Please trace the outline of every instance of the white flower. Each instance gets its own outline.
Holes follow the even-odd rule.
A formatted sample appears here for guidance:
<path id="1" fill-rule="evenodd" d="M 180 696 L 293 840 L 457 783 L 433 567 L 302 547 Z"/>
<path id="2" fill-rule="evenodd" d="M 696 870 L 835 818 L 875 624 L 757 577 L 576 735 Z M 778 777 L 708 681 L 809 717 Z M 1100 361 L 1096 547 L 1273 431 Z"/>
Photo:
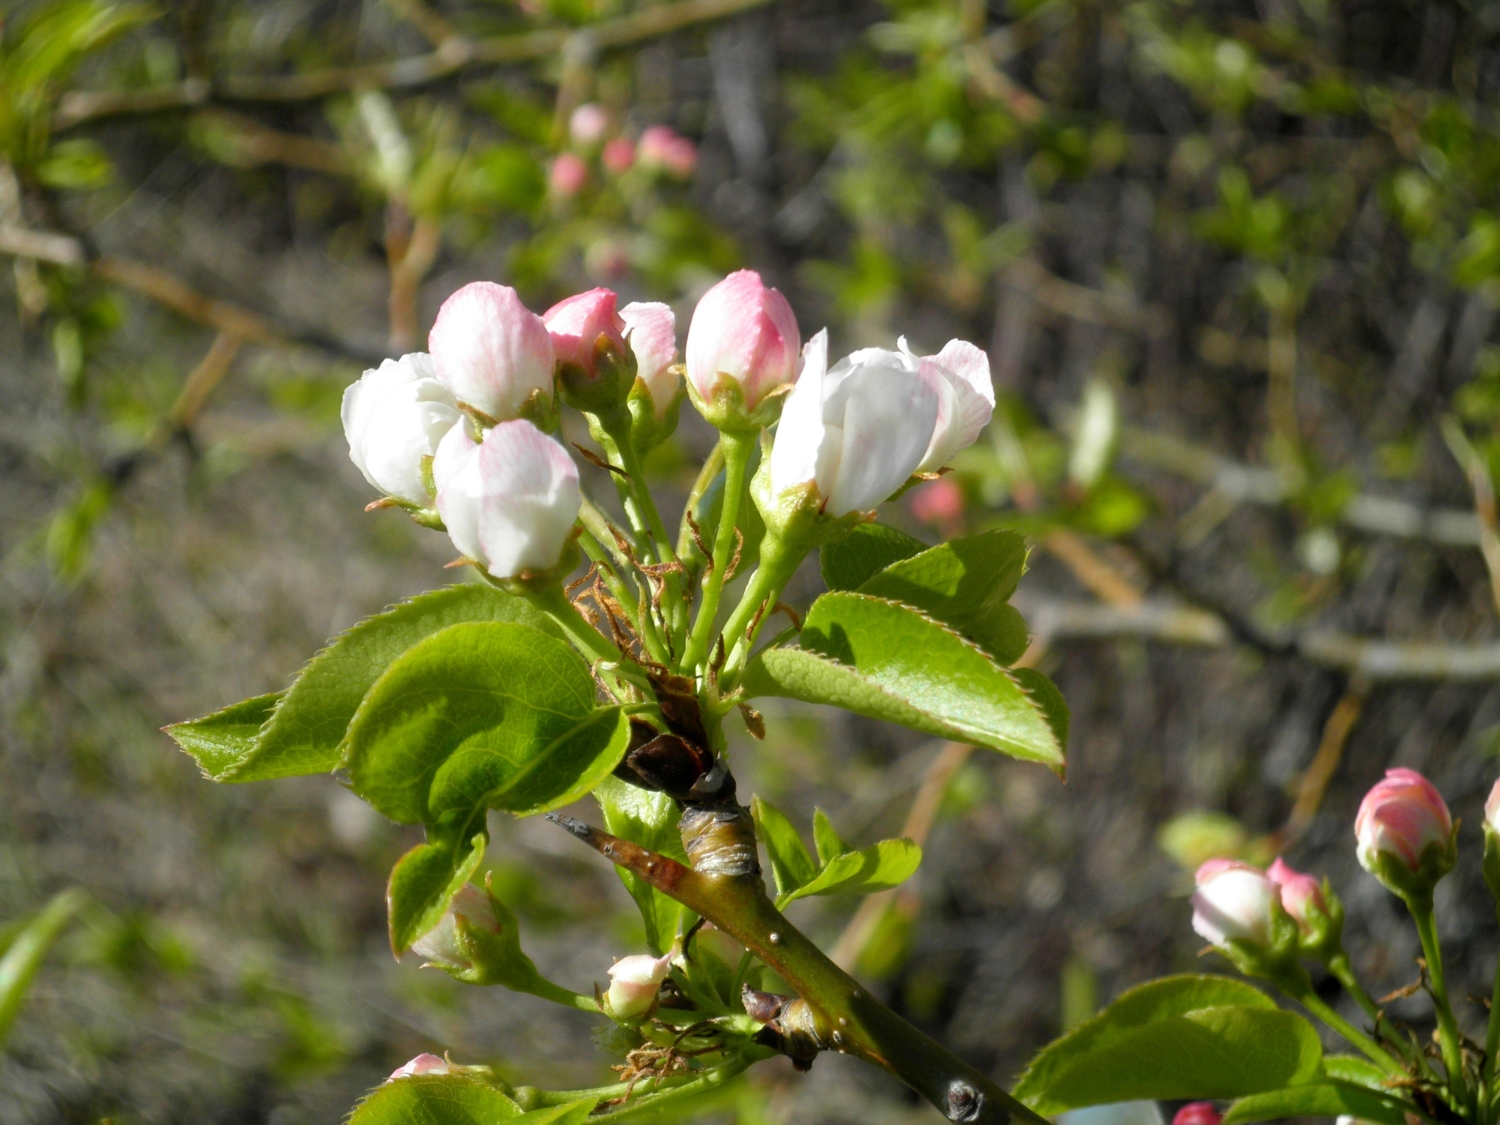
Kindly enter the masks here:
<path id="1" fill-rule="evenodd" d="M 671 955 L 658 958 L 642 954 L 624 957 L 613 964 L 608 971 L 612 979 L 606 996 L 608 1012 L 615 1018 L 624 1021 L 633 1020 L 646 1015 L 655 1003 L 658 992 L 670 969 Z"/>
<path id="2" fill-rule="evenodd" d="M 946 383 L 909 353 L 872 348 L 858 351 L 827 368 L 827 333 L 823 329 L 803 349 L 803 370 L 783 409 L 770 460 L 772 496 L 813 482 L 826 514 L 836 518 L 852 511 L 871 510 L 887 499 L 915 470 L 930 445 Z"/>
<path id="3" fill-rule="evenodd" d="M 1242 940 L 1265 946 L 1271 941 L 1275 907 L 1280 902 L 1280 888 L 1259 869 L 1241 862 L 1223 859 L 1212 859 L 1201 865 L 1195 876 L 1197 889 L 1191 900 L 1193 908 L 1192 927 L 1198 934 L 1216 946 L 1224 946 L 1229 940 Z"/>
<path id="4" fill-rule="evenodd" d="M 499 933 L 501 928 L 487 893 L 470 882 L 454 894 L 447 909 L 437 925 L 415 941 L 411 947 L 414 952 L 433 963 L 469 968 L 469 959 L 459 946 L 457 938 L 456 917 L 462 917 L 468 925 L 494 933 Z"/>
<path id="5" fill-rule="evenodd" d="M 497 578 L 515 577 L 526 570 L 547 570 L 557 565 L 582 504 L 577 467 L 561 444 L 523 419 L 497 424 L 477 446 L 462 425 L 454 428 L 441 442 L 432 467 L 438 489 L 437 507 L 450 536 L 463 556 L 477 563 Z"/>
<path id="6" fill-rule="evenodd" d="M 938 417 L 929 446 L 916 471 L 933 472 L 946 464 L 960 451 L 973 443 L 993 416 L 995 398 L 988 357 L 981 349 L 965 341 L 955 339 L 949 341 L 938 354 L 922 358 L 921 363 L 932 365 L 950 392 L 942 395 Z M 903 337 L 899 345 L 904 352 L 907 346 Z"/>
<path id="7" fill-rule="evenodd" d="M 430 357 L 424 353 L 411 353 L 398 360 L 386 359 L 378 368 L 365 371 L 361 378 L 346 389 L 342 402 L 342 419 L 352 461 L 372 485 L 387 495 L 424 507 L 432 503 L 422 472 L 422 459 L 433 455 L 442 437 L 460 420 L 454 396 L 435 379 Z"/>
<path id="8" fill-rule="evenodd" d="M 637 362 L 637 377 L 643 381 L 649 394 L 656 417 L 660 420 L 677 394 L 681 376 L 672 368 L 676 358 L 675 317 L 669 305 L 653 302 L 634 302 L 622 308 L 619 314 L 626 326 L 626 338 Z"/>
<path id="9" fill-rule="evenodd" d="M 429 346 L 437 379 L 461 402 L 500 422 L 518 417 L 536 393 L 551 398 L 555 363 L 552 342 L 542 318 L 525 307 L 514 289 L 489 282 L 474 282 L 456 291 L 443 303 L 429 335 Z"/>

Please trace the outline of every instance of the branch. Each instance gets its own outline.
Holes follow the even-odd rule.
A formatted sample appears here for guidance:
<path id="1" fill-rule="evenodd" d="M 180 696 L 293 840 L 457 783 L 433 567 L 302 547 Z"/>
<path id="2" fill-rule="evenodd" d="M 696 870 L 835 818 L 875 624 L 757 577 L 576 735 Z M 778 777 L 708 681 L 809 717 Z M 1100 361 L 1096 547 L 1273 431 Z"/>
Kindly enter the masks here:
<path id="1" fill-rule="evenodd" d="M 1230 506 L 1241 503 L 1275 506 L 1285 502 L 1292 493 L 1286 482 L 1274 469 L 1254 467 L 1234 462 L 1176 437 L 1128 425 L 1121 430 L 1121 455 L 1209 486 Z M 1390 497 L 1362 493 L 1353 497 L 1338 514 L 1341 524 L 1366 533 L 1433 542 L 1443 546 L 1476 547 L 1480 544 L 1480 523 L 1473 513 L 1464 510 L 1426 508 Z"/>
<path id="2" fill-rule="evenodd" d="M 600 49 L 617 48 L 762 6 L 771 0 L 679 0 L 579 29 L 549 28 L 470 41 L 451 37 L 430 53 L 385 62 L 333 68 L 292 75 L 237 75 L 209 82 L 195 78 L 169 86 L 144 90 L 79 90 L 63 95 L 53 116 L 53 127 L 60 131 L 106 117 L 144 114 L 195 107 L 214 102 L 306 102 L 356 89 L 414 89 L 481 67 L 533 60 L 558 54 L 575 35 L 591 41 Z"/>
<path id="3" fill-rule="evenodd" d="M 758 871 L 740 875 L 700 872 L 568 817 L 548 813 L 548 819 L 729 934 L 779 974 L 812 1009 L 815 1034 L 820 1047 L 853 1054 L 895 1075 L 955 1123 L 1046 1125 L 1045 1120 L 874 998 L 774 909 Z"/>
<path id="4" fill-rule="evenodd" d="M 1470 645 L 1372 640 L 1323 629 L 1310 629 L 1289 637 L 1282 644 L 1265 643 L 1269 652 L 1293 654 L 1314 665 L 1365 677 L 1372 682 L 1422 680 L 1486 681 L 1500 679 L 1500 643 Z M 1135 608 L 1076 602 L 1031 600 L 1021 597 L 1017 601 L 1037 639 L 1052 643 L 1081 640 L 1141 639 L 1195 647 L 1223 648 L 1246 640 L 1242 634 L 1221 616 L 1202 609 L 1150 599 Z"/>

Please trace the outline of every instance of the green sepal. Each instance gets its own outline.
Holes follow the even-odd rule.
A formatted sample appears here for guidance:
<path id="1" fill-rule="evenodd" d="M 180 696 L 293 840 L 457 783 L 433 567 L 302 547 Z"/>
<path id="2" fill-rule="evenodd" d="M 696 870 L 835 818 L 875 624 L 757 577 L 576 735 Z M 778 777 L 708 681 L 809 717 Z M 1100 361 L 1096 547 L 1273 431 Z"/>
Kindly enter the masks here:
<path id="1" fill-rule="evenodd" d="M 627 397 L 626 406 L 631 418 L 630 439 L 638 453 L 643 455 L 658 446 L 675 432 L 679 423 L 681 406 L 686 397 L 685 380 L 680 378 L 674 395 L 660 416 L 645 381 L 637 377 Z"/>
<path id="2" fill-rule="evenodd" d="M 564 404 L 589 414 L 613 413 L 622 409 L 637 379 L 637 364 L 633 351 L 627 347 L 622 350 L 606 334 L 602 333 L 596 338 L 592 348 L 593 373 L 574 364 L 558 361 L 556 368 L 556 383 L 559 395 Z"/>
<path id="3" fill-rule="evenodd" d="M 691 380 L 685 380 L 687 392 L 696 410 L 716 429 L 728 433 L 755 434 L 773 425 L 779 417 L 786 397 L 792 389 L 793 383 L 781 384 L 766 394 L 752 411 L 746 409 L 742 387 L 738 380 L 720 372 L 709 400 L 704 400 Z"/>
<path id="4" fill-rule="evenodd" d="M 1457 826 L 1456 822 L 1446 840 L 1431 842 L 1422 852 L 1415 870 L 1399 857 L 1387 852 L 1377 852 L 1372 858 L 1373 867 L 1367 867 L 1384 886 L 1407 902 L 1410 909 L 1415 911 L 1424 901 L 1430 911 L 1433 892 L 1438 882 L 1454 869 L 1457 856 Z M 1361 863 L 1366 857 L 1361 855 Z"/>
<path id="5" fill-rule="evenodd" d="M 388 929 L 392 951 L 398 959 L 420 937 L 438 925 L 454 895 L 473 878 L 485 854 L 489 837 L 482 829 L 466 842 L 461 834 L 431 826 L 427 830 L 428 840 L 405 853 L 392 868 L 387 887 Z"/>
<path id="6" fill-rule="evenodd" d="M 1484 879 L 1493 897 L 1500 905 L 1500 834 L 1487 821 L 1484 827 L 1484 850 L 1482 867 Z"/>
<path id="7" fill-rule="evenodd" d="M 455 917 L 455 940 L 468 965 L 455 967 L 441 966 L 453 977 L 466 983 L 484 986 L 502 986 L 511 990 L 555 999 L 563 989 L 544 978 L 520 947 L 518 919 L 492 891 L 492 875 L 486 874 L 485 891 L 495 915 L 498 932 L 474 925 L 463 916 Z"/>

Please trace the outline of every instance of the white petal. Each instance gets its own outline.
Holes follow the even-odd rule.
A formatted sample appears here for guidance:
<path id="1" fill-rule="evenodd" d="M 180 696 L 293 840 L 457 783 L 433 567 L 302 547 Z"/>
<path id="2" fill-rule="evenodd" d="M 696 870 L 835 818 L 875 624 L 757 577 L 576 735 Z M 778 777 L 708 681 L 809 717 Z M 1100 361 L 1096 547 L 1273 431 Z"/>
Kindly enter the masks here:
<path id="1" fill-rule="evenodd" d="M 770 461 L 772 494 L 818 479 L 820 462 L 826 435 L 823 417 L 824 384 L 827 374 L 827 332 L 824 328 L 808 341 L 802 352 L 803 369 L 791 393 L 787 396 L 778 425 Z"/>
<path id="2" fill-rule="evenodd" d="M 956 410 L 941 415 L 921 467 L 925 471 L 935 471 L 961 450 L 972 444 L 993 416 L 995 397 L 987 354 L 973 344 L 957 339 L 949 341 L 939 353 L 924 358 L 924 362 L 935 364 L 950 384 L 956 397 Z"/>
<path id="3" fill-rule="evenodd" d="M 676 357 L 675 316 L 669 305 L 656 302 L 636 302 L 625 306 L 619 313 L 627 328 L 627 339 L 636 358 L 638 375 L 646 385 L 659 419 L 676 395 L 680 378 L 671 368 Z"/>
<path id="4" fill-rule="evenodd" d="M 561 445 L 527 421 L 511 421 L 491 429 L 480 446 L 477 460 L 482 486 L 478 531 L 486 568 L 495 577 L 512 577 L 527 569 L 545 569 L 556 565 L 582 503 L 577 467 Z"/>
<path id="5" fill-rule="evenodd" d="M 877 361 L 854 367 L 825 403 L 825 421 L 835 412 L 842 417 L 841 452 L 835 479 L 827 487 L 825 511 L 836 518 L 850 511 L 873 509 L 888 498 L 911 474 L 927 449 L 937 417 L 939 398 L 933 382 L 920 378 L 896 353 L 888 353 Z"/>

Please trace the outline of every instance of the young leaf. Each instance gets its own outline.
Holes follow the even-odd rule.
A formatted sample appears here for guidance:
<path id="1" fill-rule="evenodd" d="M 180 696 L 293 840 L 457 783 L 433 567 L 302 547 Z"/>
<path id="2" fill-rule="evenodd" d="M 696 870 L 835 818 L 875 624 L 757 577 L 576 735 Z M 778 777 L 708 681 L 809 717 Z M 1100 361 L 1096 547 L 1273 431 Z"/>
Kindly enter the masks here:
<path id="1" fill-rule="evenodd" d="M 949 628 L 904 605 L 855 593 L 835 592 L 820 597 L 811 608 L 801 636 L 801 649 L 772 648 L 749 664 L 743 681 L 747 694 L 780 696 L 838 706 L 865 716 L 895 722 L 929 734 L 991 748 L 1062 771 L 1065 751 L 1042 709 L 1010 672 Z"/>
<path id="2" fill-rule="evenodd" d="M 757 796 L 752 799 L 752 810 L 759 837 L 766 847 L 779 895 L 788 895 L 812 880 L 817 875 L 818 867 L 790 820 L 772 805 Z"/>
<path id="3" fill-rule="evenodd" d="M 830 590 L 855 590 L 877 573 L 894 563 L 914 556 L 926 550 L 925 544 L 901 531 L 878 523 L 859 524 L 844 537 L 820 548 L 820 570 L 825 583 Z"/>
<path id="4" fill-rule="evenodd" d="M 845 854 L 851 850 L 838 834 L 821 808 L 815 808 L 813 818 L 814 840 L 820 867 L 825 867 L 833 858 Z"/>
<path id="5" fill-rule="evenodd" d="M 45 956 L 64 928 L 87 899 L 85 893 L 75 888 L 63 891 L 53 897 L 40 912 L 24 924 L 13 936 L 0 962 L 0 1043 L 4 1040 L 18 1015 Z"/>
<path id="6" fill-rule="evenodd" d="M 1025 620 L 1008 602 L 1025 568 L 1027 552 L 1023 538 L 1011 531 L 992 531 L 953 540 L 887 566 L 860 585 L 857 592 L 909 604 L 963 634 L 991 654 L 1001 664 L 1010 665 L 1024 653 L 1029 640 Z"/>
<path id="7" fill-rule="evenodd" d="M 799 888 L 777 898 L 779 908 L 796 899 L 816 895 L 853 894 L 871 894 L 898 886 L 913 874 L 920 865 L 922 854 L 921 848 L 908 838 L 881 841 L 860 851 L 848 852 L 832 857 L 814 878 Z"/>
<path id="8" fill-rule="evenodd" d="M 618 707 L 596 708 L 594 683 L 587 663 L 567 643 L 523 624 L 470 623 L 451 626 L 419 643 L 392 664 L 370 690 L 348 730 L 346 761 L 353 790 L 386 816 L 402 823 L 460 825 L 489 807 L 525 816 L 566 804 L 592 789 L 619 762 L 629 742 L 628 720 Z"/>
<path id="9" fill-rule="evenodd" d="M 678 830 L 679 811 L 675 802 L 664 793 L 651 792 L 608 775 L 593 791 L 604 815 L 605 827 L 610 833 L 682 862 L 687 862 Z M 682 909 L 680 904 L 625 868 L 616 866 L 616 870 L 641 913 L 648 945 L 656 955 L 663 954 L 675 935 Z"/>
<path id="10" fill-rule="evenodd" d="M 199 719 L 176 723 L 163 728 L 182 750 L 195 760 L 207 778 L 219 781 L 252 751 L 259 733 L 283 694 L 278 692 L 251 698 Z"/>
<path id="11" fill-rule="evenodd" d="M 1252 1122 L 1307 1117 L 1351 1117 L 1384 1125 L 1401 1125 L 1420 1117 L 1415 1106 L 1395 1097 L 1342 1081 L 1325 1081 L 1244 1097 L 1234 1103 L 1224 1117 L 1224 1125 L 1247 1125 Z"/>
<path id="12" fill-rule="evenodd" d="M 464 1074 L 430 1074 L 392 1079 L 373 1090 L 355 1109 L 349 1119 L 349 1125 L 492 1125 L 497 1122 L 515 1120 L 523 1114 L 521 1108 L 498 1087 Z"/>
<path id="13" fill-rule="evenodd" d="M 418 642 L 449 626 L 465 622 L 506 622 L 528 625 L 554 636 L 561 636 L 556 626 L 527 602 L 486 585 L 460 584 L 417 596 L 359 622 L 310 660 L 276 708 L 254 748 L 215 780 L 243 782 L 331 771 L 338 766 L 342 741 L 362 699 L 389 665 Z"/>
<path id="14" fill-rule="evenodd" d="M 459 835 L 428 828 L 428 841 L 413 848 L 400 858 L 392 869 L 387 890 L 389 936 L 393 952 L 398 958 L 420 937 L 438 924 L 453 896 L 471 880 L 484 856 L 488 840 L 483 830 L 466 841 Z"/>
<path id="15" fill-rule="evenodd" d="M 1140 1099 L 1216 1099 L 1241 1097 L 1314 1081 L 1321 1073 L 1321 1046 L 1315 1029 L 1298 1015 L 1278 1009 L 1270 999 L 1248 984 L 1226 977 L 1188 975 L 1164 978 L 1127 991 L 1099 1015 L 1045 1048 L 1033 1061 L 1014 1091 L 1017 1097 L 1045 1116 L 1085 1106 Z"/>

